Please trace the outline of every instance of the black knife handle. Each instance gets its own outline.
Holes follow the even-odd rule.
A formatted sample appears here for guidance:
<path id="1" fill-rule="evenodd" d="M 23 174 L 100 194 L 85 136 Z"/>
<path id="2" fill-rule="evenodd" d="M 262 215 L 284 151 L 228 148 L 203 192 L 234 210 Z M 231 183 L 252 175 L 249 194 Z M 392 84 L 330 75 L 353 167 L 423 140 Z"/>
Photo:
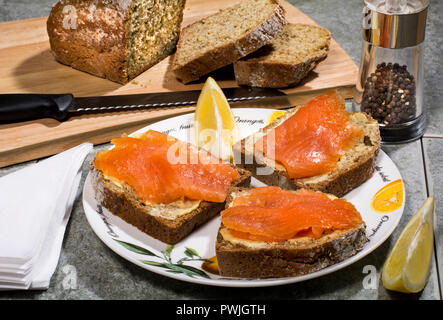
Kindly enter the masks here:
<path id="1" fill-rule="evenodd" d="M 17 122 L 49 117 L 61 121 L 67 118 L 68 114 L 68 110 L 74 98 L 72 94 L 56 94 L 52 95 L 46 94 L 0 94 L 0 123 Z"/>

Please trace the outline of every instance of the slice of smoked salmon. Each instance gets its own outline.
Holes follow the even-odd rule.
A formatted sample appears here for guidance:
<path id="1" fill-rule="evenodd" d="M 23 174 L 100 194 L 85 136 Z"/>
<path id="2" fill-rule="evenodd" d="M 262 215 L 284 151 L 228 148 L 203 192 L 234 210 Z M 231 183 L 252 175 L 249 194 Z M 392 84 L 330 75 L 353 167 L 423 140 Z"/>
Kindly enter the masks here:
<path id="1" fill-rule="evenodd" d="M 304 178 L 324 174 L 336 169 L 339 157 L 356 144 L 363 136 L 362 129 L 352 124 L 345 108 L 344 102 L 335 91 L 314 98 L 298 110 L 295 114 L 257 141 L 254 147 L 261 151 L 268 157 L 280 162 L 286 169 L 290 178 Z"/>
<path id="2" fill-rule="evenodd" d="M 250 194 L 238 197 L 234 200 L 233 205 L 221 212 L 223 225 L 234 232 L 238 237 L 251 240 L 274 241 L 284 241 L 301 235 L 319 238 L 326 231 L 341 229 L 347 229 L 355 227 L 362 223 L 361 216 L 352 204 L 343 199 L 332 199 L 323 193 L 302 189 L 294 193 L 275 187 L 259 187 L 251 190 Z"/>
<path id="3" fill-rule="evenodd" d="M 128 137 L 117 138 L 111 141 L 114 145 L 113 149 L 99 153 L 94 160 L 94 166 L 105 174 L 131 186 L 143 201 L 153 203 L 168 203 L 185 198 L 195 200 L 204 200 L 214 202 L 221 202 L 225 201 L 229 188 L 234 180 L 238 179 L 240 175 L 234 168 L 221 162 L 205 152 L 196 152 L 190 149 L 187 144 L 164 134 L 151 130 L 136 138 Z"/>

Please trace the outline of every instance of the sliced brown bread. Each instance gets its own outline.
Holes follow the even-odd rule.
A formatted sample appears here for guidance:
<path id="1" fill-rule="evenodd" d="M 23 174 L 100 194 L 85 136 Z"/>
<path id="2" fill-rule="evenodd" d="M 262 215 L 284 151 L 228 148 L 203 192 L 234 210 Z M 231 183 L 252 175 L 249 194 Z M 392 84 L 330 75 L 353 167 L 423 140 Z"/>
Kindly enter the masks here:
<path id="1" fill-rule="evenodd" d="M 244 0 L 238 4 L 192 24 L 184 28 L 181 33 L 172 65 L 172 69 L 178 79 L 185 83 L 196 80 L 212 71 L 232 63 L 265 45 L 282 30 L 285 23 L 284 11 L 277 0 Z"/>
<path id="2" fill-rule="evenodd" d="M 286 24 L 281 33 L 276 36 L 270 43 L 238 61 L 234 62 L 234 67 L 235 77 L 238 84 L 259 87 L 280 88 L 297 85 L 312 70 L 323 60 L 327 57 L 331 37 L 329 31 L 319 26 L 300 24 Z"/>
<path id="3" fill-rule="evenodd" d="M 170 244 L 175 244 L 223 210 L 225 203 L 217 203 L 205 201 L 179 201 L 169 204 L 164 204 L 146 205 L 142 200 L 138 198 L 133 188 L 127 184 L 116 181 L 110 177 L 106 177 L 103 173 L 95 168 L 92 163 L 90 169 L 91 169 L 92 183 L 95 193 L 97 201 L 115 215 L 136 227 L 143 232 L 163 242 Z M 240 174 L 240 178 L 232 184 L 232 187 L 239 186 L 249 186 L 250 182 L 250 172 L 239 168 L 236 168 Z"/>
<path id="4" fill-rule="evenodd" d="M 344 260 L 354 255 L 363 248 L 367 240 L 364 222 L 356 228 L 345 230 L 336 230 L 326 234 L 318 239 L 307 237 L 300 237 L 282 242 L 247 241 L 233 237 L 227 228 L 221 225 L 216 239 L 216 252 L 220 275 L 225 276 L 243 278 L 262 278 L 299 276 L 314 272 Z M 227 200 L 225 207 L 229 207 L 237 196 L 248 194 L 250 189 L 246 188 L 234 188 Z"/>
<path id="5" fill-rule="evenodd" d="M 123 84 L 127 82 L 171 54 L 175 49 L 179 34 L 183 15 L 185 0 L 163 0 L 159 1 L 141 0 L 60 0 L 54 6 L 47 21 L 47 29 L 52 53 L 59 62 L 85 72 Z"/>
<path id="6" fill-rule="evenodd" d="M 300 188 L 304 188 L 331 194 L 341 197 L 347 193 L 360 185 L 371 177 L 375 169 L 375 165 L 381 141 L 378 123 L 367 114 L 362 112 L 349 113 L 351 123 L 363 129 L 364 135 L 358 143 L 344 154 L 338 161 L 338 168 L 328 173 L 313 177 L 294 179 L 289 177 L 285 168 L 282 164 L 266 157 L 260 150 L 250 150 L 248 141 L 253 141 L 265 135 L 270 130 L 276 127 L 297 112 L 301 106 L 289 111 L 284 115 L 276 120 L 253 135 L 238 142 L 234 147 L 235 163 L 239 166 L 251 172 L 254 177 L 268 185 L 273 185 L 290 190 L 295 190 Z M 265 167 L 267 172 L 271 174 L 260 174 L 259 167 L 262 172 Z"/>

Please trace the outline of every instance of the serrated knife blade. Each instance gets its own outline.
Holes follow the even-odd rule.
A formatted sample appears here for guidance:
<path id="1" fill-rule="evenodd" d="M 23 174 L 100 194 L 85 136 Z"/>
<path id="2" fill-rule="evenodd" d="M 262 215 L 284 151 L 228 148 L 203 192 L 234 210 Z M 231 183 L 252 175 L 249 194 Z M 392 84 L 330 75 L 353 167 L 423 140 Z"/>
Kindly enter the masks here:
<path id="1" fill-rule="evenodd" d="M 137 94 L 90 97 L 75 97 L 71 94 L 48 95 L 42 94 L 4 94 L 0 95 L 0 123 L 4 123 L 24 121 L 47 117 L 54 118 L 60 121 L 66 120 L 72 115 L 86 113 L 95 113 L 141 109 L 153 109 L 192 105 L 197 103 L 201 90 L 194 90 L 190 91 L 183 91 Z M 222 89 L 228 101 L 232 102 L 261 99 L 279 96 L 284 96 L 286 94 L 276 89 L 240 87 L 238 88 L 228 88 Z"/>
<path id="2" fill-rule="evenodd" d="M 127 109 L 150 108 L 154 108 L 167 107 L 196 104 L 201 92 L 199 89 L 192 91 L 185 91 L 139 94 L 131 95 L 111 96 L 93 97 L 75 98 L 71 107 L 68 111 L 71 113 L 80 112 L 111 111 Z M 284 95 L 284 93 L 274 89 L 246 88 L 228 88 L 223 90 L 228 102 L 233 102 L 249 100 L 254 100 Z"/>

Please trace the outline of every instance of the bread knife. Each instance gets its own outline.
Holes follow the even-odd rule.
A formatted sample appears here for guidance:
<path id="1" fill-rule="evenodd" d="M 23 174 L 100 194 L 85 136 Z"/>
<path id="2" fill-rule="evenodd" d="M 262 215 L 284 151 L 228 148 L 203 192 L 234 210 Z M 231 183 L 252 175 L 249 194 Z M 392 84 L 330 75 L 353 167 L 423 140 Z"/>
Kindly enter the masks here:
<path id="1" fill-rule="evenodd" d="M 88 113 L 96 113 L 140 109 L 148 109 L 167 108 L 178 106 L 195 105 L 202 90 L 194 90 L 192 91 L 182 91 L 140 94 L 88 97 L 75 97 L 71 94 L 0 94 L 0 123 L 8 123 L 32 120 L 43 118 L 53 118 L 59 121 L 66 121 L 70 116 Z M 240 87 L 241 88 L 230 88 L 222 89 L 226 97 L 229 102 L 252 100 L 281 96 L 286 94 L 276 89 Z"/>

